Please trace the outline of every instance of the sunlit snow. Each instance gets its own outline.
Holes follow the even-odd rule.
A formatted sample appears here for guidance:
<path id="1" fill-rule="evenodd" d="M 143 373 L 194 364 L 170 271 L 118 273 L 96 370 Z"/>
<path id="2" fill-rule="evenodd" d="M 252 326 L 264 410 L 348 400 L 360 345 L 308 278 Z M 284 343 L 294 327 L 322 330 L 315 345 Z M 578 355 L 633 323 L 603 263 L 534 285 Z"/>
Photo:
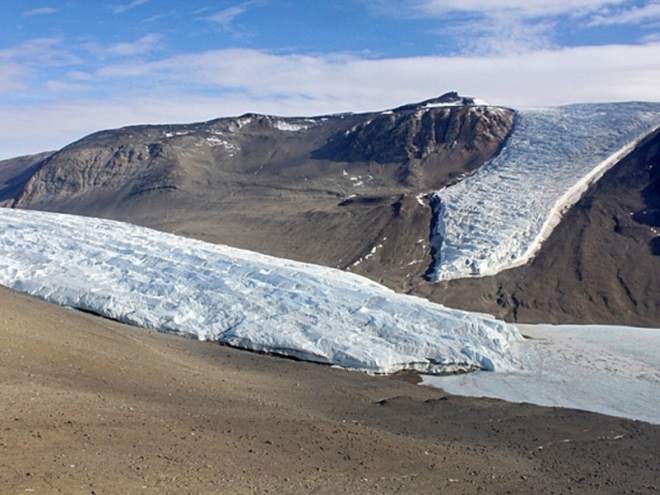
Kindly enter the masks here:
<path id="1" fill-rule="evenodd" d="M 242 250 L 197 241 L 113 221 L 39 212 L 0 209 L 0 283 L 58 304 L 90 311 L 124 322 L 206 340 L 213 340 L 248 349 L 266 351 L 373 373 L 389 373 L 408 368 L 432 373 L 483 370 L 512 370 L 519 364 L 509 348 L 522 337 L 512 326 L 487 317 L 446 308 L 415 297 L 398 294 L 363 277 L 327 268 L 280 259 Z"/>
<path id="2" fill-rule="evenodd" d="M 436 280 L 492 275 L 509 268 L 522 265 L 531 259 L 559 222 L 562 214 L 581 197 L 588 187 L 627 154 L 645 137 L 660 126 L 660 103 L 608 103 L 604 104 L 583 104 L 561 107 L 526 109 L 517 112 L 514 129 L 502 151 L 471 176 L 436 193 L 433 203 L 436 220 L 431 234 L 434 262 L 429 278 Z"/>
<path id="3" fill-rule="evenodd" d="M 309 126 L 297 123 L 293 123 L 281 120 L 278 120 L 273 123 L 273 126 L 279 130 L 283 131 L 294 132 L 302 130 L 307 130 Z"/>

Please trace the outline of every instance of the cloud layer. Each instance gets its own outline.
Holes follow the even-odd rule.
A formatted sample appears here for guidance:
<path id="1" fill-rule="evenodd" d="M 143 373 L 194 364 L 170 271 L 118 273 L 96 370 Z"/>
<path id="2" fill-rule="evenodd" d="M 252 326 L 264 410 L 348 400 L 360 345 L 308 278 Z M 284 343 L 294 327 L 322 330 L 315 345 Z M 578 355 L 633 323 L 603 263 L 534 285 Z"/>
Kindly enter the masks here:
<path id="1" fill-rule="evenodd" d="M 657 10 L 659 2 L 655 0 L 640 2 L 628 0 L 364 0 L 367 5 L 376 10 L 385 13 L 391 13 L 406 14 L 416 16 L 432 16 L 437 17 L 460 13 L 473 13 L 485 16 L 507 14 L 517 17 L 530 18 L 565 15 L 584 19 L 597 18 L 623 23 L 636 23 L 649 20 L 657 20 L 660 16 Z"/>
<path id="2" fill-rule="evenodd" d="M 69 37 L 61 35 L 29 39 L 0 49 L 0 159 L 61 147 L 95 130 L 141 123 L 191 122 L 251 112 L 285 115 L 303 115 L 384 109 L 425 99 L 453 90 L 505 106 L 553 105 L 587 101 L 660 100 L 660 37 L 656 31 L 646 29 L 638 41 L 565 46 L 556 34 L 568 18 L 576 30 L 605 29 L 622 25 L 652 25 L 660 16 L 660 1 L 638 3 L 622 0 L 362 0 L 368 11 L 384 20 L 407 16 L 401 27 L 422 17 L 428 41 L 446 35 L 459 48 L 445 53 L 396 57 L 369 51 L 347 52 L 332 51 L 307 53 L 297 48 L 242 48 L 236 41 L 223 48 L 178 49 L 172 42 L 172 33 L 158 29 L 153 1 L 137 0 L 113 5 L 111 11 L 123 19 L 144 11 L 145 17 L 136 36 L 101 42 L 98 37 Z M 199 29 L 214 29 L 210 35 L 232 40 L 244 27 L 236 22 L 263 14 L 268 20 L 270 1 L 240 1 L 221 10 L 201 9 L 188 16 Z M 61 14 L 48 7 L 19 14 L 49 19 Z M 167 15 L 178 26 L 183 20 L 181 12 L 171 10 Z"/>

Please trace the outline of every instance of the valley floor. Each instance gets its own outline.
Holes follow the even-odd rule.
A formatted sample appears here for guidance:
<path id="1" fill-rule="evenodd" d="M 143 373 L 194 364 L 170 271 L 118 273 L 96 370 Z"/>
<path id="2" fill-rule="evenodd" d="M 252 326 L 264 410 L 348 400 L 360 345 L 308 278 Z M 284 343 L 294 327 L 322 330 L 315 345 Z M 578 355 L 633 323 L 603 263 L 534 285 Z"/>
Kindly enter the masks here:
<path id="1" fill-rule="evenodd" d="M 565 493 L 653 493 L 660 490 L 660 426 L 579 411 L 452 396 L 437 389 L 419 386 L 409 377 L 374 377 L 151 332 L 48 304 L 0 287 L 0 492 L 5 493 L 131 494 L 136 493 Z"/>

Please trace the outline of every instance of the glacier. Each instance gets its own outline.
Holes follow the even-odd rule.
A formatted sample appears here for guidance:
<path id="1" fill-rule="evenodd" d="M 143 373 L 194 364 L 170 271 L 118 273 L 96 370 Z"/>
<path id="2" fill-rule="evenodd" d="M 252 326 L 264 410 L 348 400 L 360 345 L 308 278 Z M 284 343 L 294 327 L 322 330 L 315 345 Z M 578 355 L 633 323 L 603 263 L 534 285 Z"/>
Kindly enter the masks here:
<path id="1" fill-rule="evenodd" d="M 401 370 L 417 370 L 432 374 L 479 370 L 508 371 L 520 366 L 512 345 L 523 338 L 515 327 L 489 317 L 447 308 L 416 297 L 398 294 L 359 275 L 190 239 L 114 221 L 60 214 L 0 208 L 0 284 L 57 304 L 92 312 L 125 323 L 204 340 L 212 340 L 250 350 L 268 352 L 370 373 L 391 373 Z"/>
<path id="2" fill-rule="evenodd" d="M 433 263 L 427 276 L 431 280 L 436 281 L 478 276 L 489 276 L 526 263 L 533 258 L 568 208 L 577 202 L 588 188 L 646 137 L 660 127 L 660 103 L 629 102 L 622 103 L 580 104 L 557 107 L 517 109 L 514 127 L 502 150 L 473 174 L 460 182 L 436 192 L 432 197 L 434 220 L 431 233 Z"/>

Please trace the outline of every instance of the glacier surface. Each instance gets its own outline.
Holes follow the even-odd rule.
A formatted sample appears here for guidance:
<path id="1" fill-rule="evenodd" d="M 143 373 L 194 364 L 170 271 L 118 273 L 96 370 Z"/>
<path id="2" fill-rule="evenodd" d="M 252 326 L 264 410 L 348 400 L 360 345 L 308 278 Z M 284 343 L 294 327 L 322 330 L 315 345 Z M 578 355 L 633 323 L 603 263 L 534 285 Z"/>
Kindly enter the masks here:
<path id="1" fill-rule="evenodd" d="M 419 298 L 398 294 L 363 277 L 337 270 L 270 257 L 256 253 L 185 238 L 119 222 L 59 214 L 5 209 L 0 209 L 0 283 L 60 305 L 86 310 L 123 322 L 205 340 L 212 340 L 247 349 L 270 352 L 372 373 L 392 373 L 406 368 L 434 373 L 480 370 L 510 371 L 519 365 L 511 345 L 522 338 L 514 327 L 488 317 L 446 308 Z"/>
<path id="2" fill-rule="evenodd" d="M 444 280 L 474 276 L 485 276 L 528 263 L 559 222 L 562 214 L 579 199 L 588 187 L 660 125 L 660 103 L 624 103 L 584 104 L 555 107 L 517 110 L 514 128 L 501 152 L 481 167 L 476 173 L 460 182 L 435 193 L 433 200 L 435 221 L 431 233 L 431 243 L 434 261 L 428 276 L 432 280 Z"/>

